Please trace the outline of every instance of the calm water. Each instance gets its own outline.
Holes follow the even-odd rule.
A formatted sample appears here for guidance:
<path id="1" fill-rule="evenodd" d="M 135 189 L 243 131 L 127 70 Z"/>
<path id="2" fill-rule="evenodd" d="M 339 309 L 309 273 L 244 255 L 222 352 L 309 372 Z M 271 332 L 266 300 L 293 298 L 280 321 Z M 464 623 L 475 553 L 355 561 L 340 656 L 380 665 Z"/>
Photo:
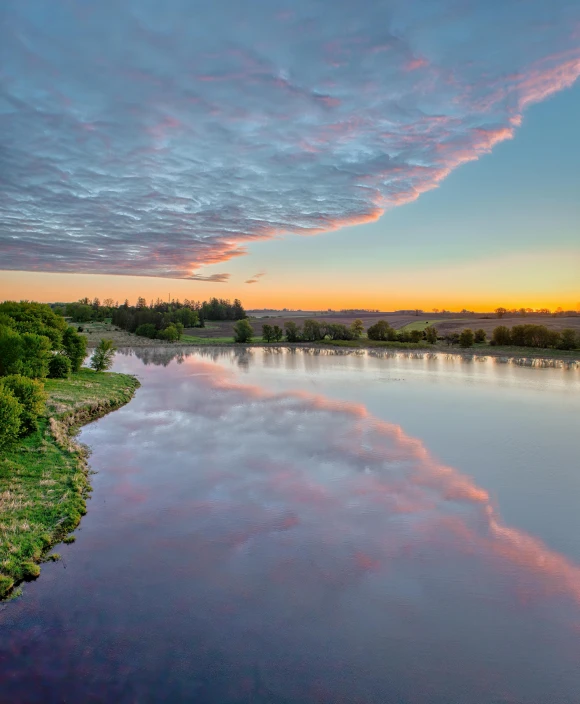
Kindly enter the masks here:
<path id="1" fill-rule="evenodd" d="M 475 359 L 297 351 L 206 349 L 173 358 L 174 351 L 148 350 L 117 356 L 115 370 L 137 373 L 143 384 L 131 404 L 82 430 L 81 440 L 93 447 L 94 491 L 74 545 L 58 547 L 65 560 L 45 565 L 39 580 L 25 586 L 23 597 L 0 607 L 0 702 L 194 702 L 202 704 L 363 702 L 370 704 L 579 704 L 580 684 L 580 369 L 530 368 Z"/>

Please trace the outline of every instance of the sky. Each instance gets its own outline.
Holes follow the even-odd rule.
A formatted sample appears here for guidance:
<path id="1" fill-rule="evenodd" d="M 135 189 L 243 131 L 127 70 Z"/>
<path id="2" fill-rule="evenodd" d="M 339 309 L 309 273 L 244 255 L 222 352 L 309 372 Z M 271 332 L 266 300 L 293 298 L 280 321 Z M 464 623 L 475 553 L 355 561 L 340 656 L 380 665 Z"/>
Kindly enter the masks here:
<path id="1" fill-rule="evenodd" d="M 577 1 L 401 0 L 267 0 L 199 2 L 195 0 L 4 0 L 0 9 L 0 299 L 73 300 L 82 296 L 168 298 L 240 297 L 247 307 L 330 308 L 407 308 L 580 307 L 580 137 L 580 5 Z"/>

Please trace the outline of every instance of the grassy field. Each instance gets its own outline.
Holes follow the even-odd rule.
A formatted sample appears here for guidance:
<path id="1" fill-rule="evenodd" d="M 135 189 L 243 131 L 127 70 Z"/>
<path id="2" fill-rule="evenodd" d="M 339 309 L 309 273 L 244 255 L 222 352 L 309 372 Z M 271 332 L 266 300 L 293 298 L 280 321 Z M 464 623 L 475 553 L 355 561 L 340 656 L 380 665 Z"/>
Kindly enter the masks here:
<path id="1" fill-rule="evenodd" d="M 60 541 L 72 542 L 73 537 L 68 535 L 77 525 L 86 511 L 85 499 L 90 490 L 87 474 L 86 451 L 74 443 L 71 436 L 77 428 L 127 403 L 132 397 L 139 383 L 134 377 L 122 374 L 100 373 L 84 369 L 67 380 L 46 380 L 45 388 L 49 396 L 44 417 L 38 430 L 13 447 L 0 453 L 0 598 L 9 594 L 15 584 L 25 579 L 37 577 L 40 572 L 39 564 L 48 549 Z"/>
<path id="2" fill-rule="evenodd" d="M 409 331 L 417 330 L 422 332 L 429 326 L 436 326 L 442 323 L 459 323 L 464 324 L 464 327 L 469 327 L 469 321 L 462 320 L 446 319 L 432 319 L 426 320 L 420 319 L 422 320 L 411 322 L 403 326 L 400 330 L 405 331 Z"/>

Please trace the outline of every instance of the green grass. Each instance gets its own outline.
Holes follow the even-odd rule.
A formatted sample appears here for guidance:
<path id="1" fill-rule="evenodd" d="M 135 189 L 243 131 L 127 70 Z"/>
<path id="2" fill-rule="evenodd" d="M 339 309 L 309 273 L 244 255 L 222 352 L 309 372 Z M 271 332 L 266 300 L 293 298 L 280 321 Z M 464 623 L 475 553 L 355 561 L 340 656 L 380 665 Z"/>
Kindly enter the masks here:
<path id="1" fill-rule="evenodd" d="M 123 405 L 131 399 L 140 382 L 128 375 L 96 372 L 84 369 L 67 380 L 46 380 L 45 386 L 48 396 L 46 415 L 42 418 L 37 431 L 10 448 L 0 452 L 0 598 L 8 595 L 15 584 L 25 579 L 35 578 L 39 572 L 37 566 L 48 549 L 65 538 L 75 528 L 86 511 L 85 499 L 90 490 L 87 474 L 86 451 L 71 440 L 71 435 L 78 427 Z"/>
<path id="2" fill-rule="evenodd" d="M 400 328 L 400 330 L 409 332 L 414 330 L 423 331 L 430 326 L 436 326 L 437 324 L 449 322 L 461 322 L 461 319 L 429 319 L 428 321 L 426 320 L 414 321 Z M 469 321 L 465 320 L 466 326 L 468 326 Z"/>
<path id="3" fill-rule="evenodd" d="M 231 337 L 217 337 L 213 338 L 205 337 L 201 337 L 190 335 L 183 334 L 181 338 L 180 342 L 185 342 L 197 344 L 205 344 L 209 345 L 216 344 L 233 343 L 235 338 Z"/>

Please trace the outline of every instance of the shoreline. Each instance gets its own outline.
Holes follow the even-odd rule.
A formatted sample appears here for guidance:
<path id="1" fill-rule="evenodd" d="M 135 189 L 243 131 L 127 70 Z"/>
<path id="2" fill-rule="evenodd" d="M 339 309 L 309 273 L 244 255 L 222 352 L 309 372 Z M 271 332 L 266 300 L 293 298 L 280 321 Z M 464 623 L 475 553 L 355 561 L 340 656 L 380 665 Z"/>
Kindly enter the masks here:
<path id="1" fill-rule="evenodd" d="M 37 431 L 3 452 L 0 461 L 0 600 L 18 596 L 18 585 L 24 581 L 37 578 L 40 574 L 40 563 L 59 558 L 47 555 L 48 551 L 60 542 L 74 542 L 74 536 L 69 536 L 87 512 L 86 501 L 92 489 L 89 481 L 88 448 L 77 442 L 76 437 L 81 427 L 127 404 L 141 384 L 134 376 L 108 372 L 97 373 L 84 368 L 66 380 L 45 379 L 45 389 L 48 395 L 45 413 Z"/>
<path id="2" fill-rule="evenodd" d="M 149 349 L 174 347 L 203 348 L 214 347 L 240 349 L 249 348 L 333 349 L 352 350 L 375 350 L 379 349 L 403 352 L 432 353 L 468 357 L 492 357 L 513 360 L 523 359 L 552 360 L 564 362 L 580 362 L 580 350 L 559 350 L 548 348 L 537 348 L 497 347 L 486 345 L 475 346 L 470 348 L 459 348 L 455 346 L 430 345 L 422 343 L 370 342 L 366 340 L 352 341 L 299 342 L 295 343 L 283 342 L 268 343 L 261 341 L 246 343 L 215 341 L 210 338 L 203 342 L 186 340 L 171 342 L 140 337 L 124 332 L 127 337 L 122 342 L 116 341 L 117 349 L 145 348 Z M 88 340 L 88 349 L 93 349 L 99 341 Z"/>

